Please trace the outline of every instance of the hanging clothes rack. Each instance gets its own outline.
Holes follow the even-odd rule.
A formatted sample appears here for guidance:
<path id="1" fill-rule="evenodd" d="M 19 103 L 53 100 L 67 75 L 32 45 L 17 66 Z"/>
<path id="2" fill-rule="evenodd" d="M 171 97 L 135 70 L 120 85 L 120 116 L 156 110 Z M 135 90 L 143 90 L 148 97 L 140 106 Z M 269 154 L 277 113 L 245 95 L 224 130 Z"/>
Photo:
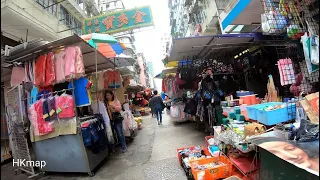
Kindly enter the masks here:
<path id="1" fill-rule="evenodd" d="M 81 131 L 78 128 L 76 134 L 72 134 L 64 135 L 38 141 L 32 143 L 36 159 L 37 160 L 47 162 L 46 166 L 40 170 L 44 172 L 80 172 L 87 173 L 91 176 L 94 176 L 93 170 L 108 156 L 108 150 L 107 148 L 96 154 L 86 148 L 84 144 Z M 109 68 L 113 68 L 116 66 L 113 62 L 106 58 L 99 52 L 83 40 L 78 35 L 75 35 L 52 42 L 27 50 L 16 55 L 4 58 L 4 61 L 10 64 L 22 63 L 34 60 L 36 55 L 43 54 L 62 47 L 73 46 L 79 46 L 82 52 L 85 69 L 90 71 L 90 67 L 92 66 L 92 58 L 95 58 L 95 68 L 96 76 L 97 78 L 97 73 L 100 69 L 96 64 L 103 63 Z M 74 95 L 74 88 L 73 88 L 52 92 L 55 93 L 62 92 L 71 90 Z M 75 110 L 77 124 L 80 124 L 80 120 L 77 113 L 75 105 Z M 24 95 L 19 98 L 23 97 L 22 102 L 28 100 Z M 74 79 L 71 79 L 72 88 L 74 86 Z M 30 174 L 34 176 L 34 171 Z M 27 116 L 22 118 L 28 118 Z M 46 151 L 42 150 L 46 148 Z M 74 100 L 74 105 L 75 103 L 75 97 Z M 51 93 L 47 93 L 46 95 Z"/>

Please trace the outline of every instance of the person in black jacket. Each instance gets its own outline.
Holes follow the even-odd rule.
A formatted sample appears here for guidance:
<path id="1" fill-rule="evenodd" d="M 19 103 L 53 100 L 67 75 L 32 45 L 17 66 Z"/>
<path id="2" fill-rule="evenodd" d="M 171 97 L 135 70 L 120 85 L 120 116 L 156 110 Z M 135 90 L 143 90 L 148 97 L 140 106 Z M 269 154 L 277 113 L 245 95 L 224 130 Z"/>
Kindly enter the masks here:
<path id="1" fill-rule="evenodd" d="M 156 89 L 153 93 L 154 93 L 154 97 L 151 98 L 149 102 L 149 105 L 151 109 L 152 113 L 156 115 L 158 123 L 158 125 L 162 125 L 162 116 L 163 106 L 163 102 L 162 98 L 158 95 L 158 93 Z"/>

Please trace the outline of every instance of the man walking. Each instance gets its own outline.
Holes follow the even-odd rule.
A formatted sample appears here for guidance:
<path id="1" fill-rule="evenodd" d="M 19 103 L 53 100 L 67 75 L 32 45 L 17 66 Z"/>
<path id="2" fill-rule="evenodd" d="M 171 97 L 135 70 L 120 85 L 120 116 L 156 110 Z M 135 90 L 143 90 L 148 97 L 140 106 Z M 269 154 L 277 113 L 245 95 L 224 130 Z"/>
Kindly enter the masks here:
<path id="1" fill-rule="evenodd" d="M 154 97 L 151 98 L 149 102 L 149 105 L 151 109 L 153 115 L 154 114 L 155 114 L 158 122 L 158 125 L 162 125 L 162 116 L 163 106 L 164 106 L 162 98 L 159 96 L 157 90 L 156 90 L 152 93 L 154 93 Z"/>

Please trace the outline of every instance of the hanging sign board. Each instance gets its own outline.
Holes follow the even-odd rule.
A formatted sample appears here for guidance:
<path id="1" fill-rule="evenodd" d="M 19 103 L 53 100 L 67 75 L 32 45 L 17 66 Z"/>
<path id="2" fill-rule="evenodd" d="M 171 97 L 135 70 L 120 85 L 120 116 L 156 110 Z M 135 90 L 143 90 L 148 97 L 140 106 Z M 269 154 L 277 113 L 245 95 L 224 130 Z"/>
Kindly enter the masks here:
<path id="1" fill-rule="evenodd" d="M 139 7 L 137 8 L 120 11 L 113 12 L 93 17 L 85 20 L 83 24 L 83 34 L 100 33 L 110 34 L 115 33 L 131 30 L 138 28 L 150 26 L 153 26 L 153 20 L 151 11 L 151 7 L 147 6 L 143 6 L 145 7 Z"/>

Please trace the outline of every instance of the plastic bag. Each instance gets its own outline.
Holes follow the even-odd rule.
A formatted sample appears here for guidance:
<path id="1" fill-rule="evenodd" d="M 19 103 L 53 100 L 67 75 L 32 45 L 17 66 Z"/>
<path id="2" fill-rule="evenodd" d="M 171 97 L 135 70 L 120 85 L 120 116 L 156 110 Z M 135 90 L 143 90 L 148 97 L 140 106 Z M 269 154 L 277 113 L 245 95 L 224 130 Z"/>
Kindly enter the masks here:
<path id="1" fill-rule="evenodd" d="M 11 87 L 19 85 L 23 82 L 21 81 L 24 81 L 25 77 L 25 69 L 21 67 L 13 67 L 11 77 Z"/>
<path id="2" fill-rule="evenodd" d="M 311 63 L 315 65 L 319 65 L 319 36 L 312 36 L 311 39 L 311 44 L 310 53 Z"/>
<path id="3" fill-rule="evenodd" d="M 171 117 L 176 118 L 180 117 L 180 110 L 179 106 L 175 105 L 170 107 Z"/>
<path id="4" fill-rule="evenodd" d="M 296 138 L 294 138 L 298 141 L 305 142 L 318 140 L 319 138 L 319 126 L 311 123 L 309 120 L 303 119 L 302 119 L 300 124 L 300 128 L 298 129 L 296 133 Z"/>

